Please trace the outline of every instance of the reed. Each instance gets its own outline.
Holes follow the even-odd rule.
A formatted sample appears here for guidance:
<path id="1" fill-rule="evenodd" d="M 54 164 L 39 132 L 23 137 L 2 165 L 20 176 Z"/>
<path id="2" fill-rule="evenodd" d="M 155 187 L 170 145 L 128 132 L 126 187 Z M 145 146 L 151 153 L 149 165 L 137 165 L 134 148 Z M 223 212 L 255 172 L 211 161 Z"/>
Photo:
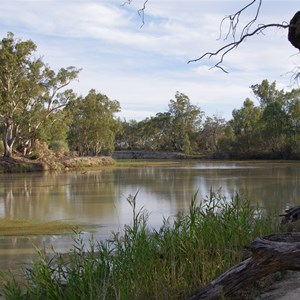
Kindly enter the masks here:
<path id="1" fill-rule="evenodd" d="M 32 268 L 25 271 L 25 282 L 21 283 L 12 278 L 4 284 L 3 293 L 7 299 L 163 299 L 184 299 L 196 289 L 203 286 L 231 266 L 241 261 L 245 252 L 244 248 L 256 237 L 266 235 L 278 230 L 279 225 L 276 217 L 266 213 L 260 208 L 251 206 L 250 201 L 241 197 L 237 194 L 230 199 L 212 191 L 210 195 L 201 201 L 197 201 L 197 194 L 193 197 L 188 212 L 179 215 L 173 220 L 164 218 L 163 225 L 157 230 L 150 230 L 148 226 L 148 213 L 143 208 L 137 209 L 137 195 L 131 196 L 127 199 L 132 208 L 132 222 L 124 227 L 123 235 L 114 233 L 109 240 L 97 242 L 91 241 L 89 247 L 85 246 L 79 234 L 70 253 L 63 255 L 55 253 L 51 257 L 39 251 L 37 260 L 33 263 Z"/>

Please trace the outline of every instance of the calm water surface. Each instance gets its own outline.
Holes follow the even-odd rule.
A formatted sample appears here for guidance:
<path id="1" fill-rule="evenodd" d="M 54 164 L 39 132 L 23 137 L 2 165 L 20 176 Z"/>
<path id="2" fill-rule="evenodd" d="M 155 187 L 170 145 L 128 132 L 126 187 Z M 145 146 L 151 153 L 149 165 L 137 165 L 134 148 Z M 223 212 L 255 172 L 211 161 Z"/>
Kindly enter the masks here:
<path id="1" fill-rule="evenodd" d="M 245 196 L 253 202 L 267 209 L 283 210 L 288 205 L 300 205 L 300 161 L 280 162 L 269 161 L 265 162 L 201 161 L 192 162 L 179 162 L 163 165 L 130 167 L 126 168 L 95 171 L 59 174 L 6 174 L 0 175 L 0 218 L 17 219 L 39 221 L 61 220 L 78 224 L 92 225 L 97 230 L 93 233 L 94 239 L 102 239 L 109 236 L 112 231 L 122 231 L 123 225 L 131 221 L 131 209 L 126 200 L 129 196 L 138 193 L 137 199 L 138 207 L 144 207 L 150 213 L 149 224 L 154 227 L 160 226 L 163 218 L 175 215 L 180 211 L 187 210 L 192 197 L 198 190 L 198 199 L 208 196 L 210 189 L 217 190 L 229 198 L 237 192 Z M 34 246 L 50 249 L 52 244 L 57 251 L 66 251 L 71 248 L 73 241 L 71 236 L 32 236 L 28 237 L 0 237 L 0 269 L 14 268 L 22 264 L 31 258 Z M 86 241 L 90 238 L 91 233 L 87 232 L 83 234 Z"/>

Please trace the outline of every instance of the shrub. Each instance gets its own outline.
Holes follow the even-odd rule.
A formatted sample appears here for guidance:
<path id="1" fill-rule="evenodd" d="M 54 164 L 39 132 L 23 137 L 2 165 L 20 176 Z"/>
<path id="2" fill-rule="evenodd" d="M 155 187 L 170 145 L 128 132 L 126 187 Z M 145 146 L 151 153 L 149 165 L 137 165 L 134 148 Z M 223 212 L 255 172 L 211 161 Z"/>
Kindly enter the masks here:
<path id="1" fill-rule="evenodd" d="M 53 151 L 56 155 L 56 156 L 60 156 L 58 157 L 65 155 L 67 153 L 69 153 L 69 148 L 67 142 L 62 140 L 54 140 L 56 141 L 51 141 L 49 144 L 49 149 Z"/>

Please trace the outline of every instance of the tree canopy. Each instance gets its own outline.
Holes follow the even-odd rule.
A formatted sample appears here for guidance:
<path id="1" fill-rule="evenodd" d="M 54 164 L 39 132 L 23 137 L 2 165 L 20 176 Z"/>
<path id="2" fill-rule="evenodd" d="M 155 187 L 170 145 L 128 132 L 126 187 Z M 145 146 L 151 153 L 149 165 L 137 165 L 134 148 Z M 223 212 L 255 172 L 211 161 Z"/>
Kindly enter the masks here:
<path id="1" fill-rule="evenodd" d="M 71 148 L 79 152 L 79 155 L 99 155 L 101 151 L 105 150 L 106 152 L 111 154 L 114 149 L 115 137 L 119 125 L 117 121 L 114 117 L 114 114 L 120 111 L 120 105 L 118 101 L 114 100 L 110 100 L 107 96 L 97 92 L 93 89 L 89 91 L 87 96 L 83 98 L 79 97 L 76 102 L 74 102 L 72 106 L 73 116 L 73 121 L 70 126 L 69 139 Z"/>
<path id="2" fill-rule="evenodd" d="M 245 98 L 241 108 L 234 109 L 232 113 L 232 119 L 226 122 L 224 118 L 214 115 L 204 117 L 204 112 L 198 107 L 191 104 L 189 98 L 185 94 L 177 92 L 174 99 L 169 100 L 169 111 L 157 113 L 155 117 L 147 118 L 141 121 L 122 122 L 123 131 L 118 134 L 116 145 L 117 149 L 128 150 L 173 151 L 188 154 L 203 154 L 220 158 L 228 157 L 237 158 L 300 158 L 300 89 L 294 89 L 287 92 L 278 88 L 275 81 L 271 83 L 267 80 L 263 80 L 260 84 L 255 84 L 250 87 L 256 99 Z M 255 106 L 255 99 L 259 104 Z"/>
<path id="3" fill-rule="evenodd" d="M 8 33 L 6 37 L 1 40 L 0 45 L 0 120 L 4 150 L 4 157 L 8 158 L 12 156 L 13 147 L 16 140 L 25 147 L 29 145 L 35 137 L 42 124 L 54 113 L 63 108 L 74 95 L 73 91 L 64 89 L 72 80 L 76 79 L 80 70 L 74 67 L 62 68 L 57 73 L 44 63 L 41 58 L 36 58 L 36 46 L 31 40 L 23 41 L 15 39 L 13 33 Z"/>

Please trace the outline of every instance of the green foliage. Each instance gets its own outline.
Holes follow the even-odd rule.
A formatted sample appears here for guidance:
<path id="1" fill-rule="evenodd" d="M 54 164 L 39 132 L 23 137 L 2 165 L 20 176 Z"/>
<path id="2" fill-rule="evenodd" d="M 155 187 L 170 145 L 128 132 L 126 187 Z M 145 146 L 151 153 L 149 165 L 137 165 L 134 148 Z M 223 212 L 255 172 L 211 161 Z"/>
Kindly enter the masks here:
<path id="1" fill-rule="evenodd" d="M 225 131 L 226 123 L 225 119 L 215 115 L 212 117 L 206 117 L 200 136 L 199 145 L 203 149 L 207 151 L 216 152 L 220 151 L 220 144 L 223 139 L 224 142 L 225 135 Z"/>
<path id="2" fill-rule="evenodd" d="M 270 84 L 267 79 L 263 80 L 261 84 L 256 84 L 251 86 L 252 91 L 259 101 L 262 108 L 264 108 L 269 104 L 275 101 L 283 101 L 285 97 L 286 96 L 284 91 L 282 90 L 278 90 L 276 87 L 276 83 L 275 81 Z"/>
<path id="3" fill-rule="evenodd" d="M 243 106 L 240 110 L 235 109 L 232 114 L 234 118 L 230 122 L 234 132 L 235 136 L 235 145 L 238 150 L 244 152 L 250 152 L 257 148 L 259 144 L 260 138 L 260 121 L 262 112 L 260 108 L 254 106 L 254 102 L 248 98 L 243 102 Z"/>
<path id="4" fill-rule="evenodd" d="M 53 151 L 57 156 L 62 156 L 67 153 L 69 152 L 69 150 L 68 143 L 64 140 L 59 140 L 55 141 L 51 141 L 49 144 L 49 149 Z"/>
<path id="5" fill-rule="evenodd" d="M 199 132 L 199 131 L 203 113 L 201 112 L 200 108 L 190 103 L 190 99 L 185 95 L 181 93 L 177 92 L 175 95 L 175 100 L 170 100 L 169 107 L 169 111 L 173 119 L 171 124 L 172 128 L 172 132 L 170 137 L 175 151 L 183 151 L 184 144 L 184 140 L 189 139 L 190 141 L 194 133 Z"/>
<path id="6" fill-rule="evenodd" d="M 113 115 L 120 110 L 120 106 L 117 100 L 111 100 L 105 95 L 98 93 L 94 90 L 90 90 L 89 94 L 84 98 L 80 98 L 73 102 L 72 106 L 73 120 L 70 126 L 69 135 L 69 140 L 71 148 L 78 151 L 80 155 L 97 155 L 104 151 L 111 153 L 114 148 L 115 136 L 119 129 L 119 123 Z"/>
<path id="7" fill-rule="evenodd" d="M 11 157 L 14 149 L 33 158 L 33 148 L 36 141 L 47 144 L 57 152 L 59 147 L 57 141 L 62 144 L 64 153 L 68 149 L 64 143 L 68 140 L 69 148 L 83 155 L 113 154 L 114 148 L 120 149 L 180 152 L 187 154 L 205 153 L 217 157 L 231 157 L 300 158 L 300 89 L 293 89 L 287 92 L 278 89 L 275 82 L 270 83 L 266 80 L 251 86 L 252 92 L 259 102 L 257 107 L 251 99 L 246 99 L 240 109 L 234 109 L 232 113 L 233 118 L 227 122 L 219 116 L 207 117 L 202 124 L 204 114 L 198 106 L 192 104 L 188 96 L 176 91 L 175 98 L 170 100 L 167 112 L 159 112 L 154 116 L 141 121 L 122 121 L 115 119 L 115 113 L 120 112 L 120 104 L 93 90 L 85 97 L 79 97 L 67 86 L 76 79 L 80 71 L 74 67 L 62 68 L 55 72 L 37 56 L 35 44 L 30 40 L 24 41 L 16 39 L 10 31 L 0 42 L 0 133 L 3 145 L 0 150 L 6 158 Z"/>
<path id="8" fill-rule="evenodd" d="M 190 155 L 191 153 L 191 144 L 189 139 L 188 134 L 185 134 L 183 142 L 183 153 L 187 155 Z"/>
<path id="9" fill-rule="evenodd" d="M 231 200 L 226 198 L 218 193 L 211 191 L 210 195 L 198 203 L 196 194 L 192 200 L 187 214 L 180 214 L 174 219 L 165 219 L 163 225 L 157 230 L 150 231 L 147 225 L 148 214 L 143 208 L 137 209 L 137 195 L 128 197 L 128 202 L 132 208 L 133 214 L 132 223 L 124 227 L 123 235 L 116 233 L 108 240 L 96 243 L 91 241 L 89 246 L 85 246 L 80 236 L 75 241 L 73 248 L 68 255 L 56 254 L 51 258 L 40 251 L 37 260 L 31 269 L 26 272 L 26 281 L 23 294 L 17 281 L 13 280 L 7 282 L 4 287 L 4 292 L 6 299 L 154 299 L 185 299 L 195 290 L 205 285 L 215 277 L 243 259 L 243 250 L 255 237 L 266 235 L 278 230 L 277 218 L 265 214 L 263 210 L 251 206 L 249 201 L 243 199 L 238 195 L 234 195 Z"/>
<path id="10" fill-rule="evenodd" d="M 139 122 L 133 121 L 127 122 L 123 122 L 123 129 L 122 134 L 119 135 L 117 141 L 117 147 L 123 149 L 162 151 L 178 151 L 187 154 L 197 150 L 198 143 L 197 140 L 197 135 L 199 134 L 203 113 L 200 108 L 190 103 L 190 99 L 184 94 L 177 92 L 175 95 L 175 100 L 170 100 L 168 112 L 157 113 L 155 117 L 148 118 Z"/>
<path id="11" fill-rule="evenodd" d="M 2 141 L 0 141 L 0 154 L 3 154 L 4 152 L 4 146 Z"/>
<path id="12" fill-rule="evenodd" d="M 31 40 L 23 41 L 15 39 L 13 33 L 8 33 L 7 36 L 0 41 L 0 116 L 2 136 L 4 147 L 4 156 L 9 158 L 12 154 L 13 147 L 16 141 L 21 147 L 25 148 L 29 147 L 36 138 L 39 138 L 38 134 L 40 129 L 51 115 L 56 113 L 65 106 L 70 99 L 75 96 L 72 90 L 65 90 L 65 87 L 73 80 L 77 78 L 79 70 L 74 67 L 62 68 L 57 73 L 52 70 L 35 54 L 36 50 L 36 46 Z"/>
<path id="13" fill-rule="evenodd" d="M 199 153 L 210 154 L 215 157 L 250 158 L 300 158 L 300 89 L 294 89 L 288 92 L 277 89 L 276 82 L 270 83 L 264 79 L 261 84 L 251 85 L 253 93 L 259 101 L 259 106 L 255 105 L 253 100 L 246 98 L 241 109 L 234 109 L 232 113 L 233 118 L 227 122 L 221 117 L 215 116 L 206 118 L 202 125 L 203 113 L 200 108 L 191 104 L 188 96 L 178 92 L 175 95 L 175 100 L 170 100 L 168 112 L 158 113 L 153 117 L 140 121 L 122 122 L 122 130 L 116 139 L 116 148 L 121 149 L 163 151 L 177 151 L 185 153 Z"/>

